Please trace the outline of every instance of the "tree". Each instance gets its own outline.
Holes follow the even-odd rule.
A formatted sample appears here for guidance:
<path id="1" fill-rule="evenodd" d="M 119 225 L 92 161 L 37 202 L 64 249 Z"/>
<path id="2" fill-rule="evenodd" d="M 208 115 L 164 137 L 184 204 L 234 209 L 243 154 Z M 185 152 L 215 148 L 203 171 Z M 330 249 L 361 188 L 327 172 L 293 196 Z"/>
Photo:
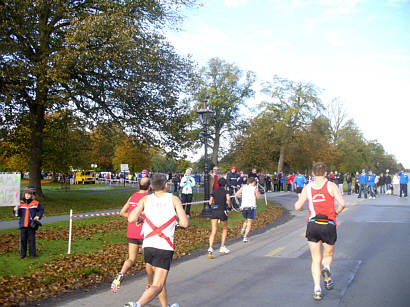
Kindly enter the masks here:
<path id="1" fill-rule="evenodd" d="M 114 155 L 116 146 L 122 142 L 126 135 L 120 125 L 112 121 L 108 121 L 103 123 L 99 123 L 90 133 L 90 159 L 92 163 L 97 165 L 97 169 L 103 171 L 114 171 L 114 168 L 112 162 Z"/>
<path id="2" fill-rule="evenodd" d="M 224 136 L 230 133 L 233 134 L 238 131 L 236 126 L 240 124 L 240 107 L 243 106 L 246 99 L 253 96 L 254 92 L 252 86 L 255 80 L 255 75 L 249 71 L 245 73 L 236 66 L 228 63 L 218 58 L 213 58 L 208 61 L 208 66 L 201 69 L 200 75 L 200 79 L 193 89 L 193 98 L 197 102 L 193 109 L 197 110 L 203 108 L 203 101 L 207 100 L 209 109 L 214 112 L 211 117 L 209 125 L 209 131 L 212 150 L 212 163 L 217 166 L 218 162 L 221 140 Z"/>
<path id="3" fill-rule="evenodd" d="M 150 156 L 148 148 L 143 145 L 138 143 L 127 136 L 125 136 L 119 144 L 115 147 L 115 151 L 112 163 L 115 171 L 120 171 L 120 164 L 128 164 L 130 172 L 136 172 L 141 170 L 145 168 L 150 168 L 151 164 Z"/>
<path id="4" fill-rule="evenodd" d="M 179 95 L 191 76 L 191 62 L 176 54 L 173 48 L 165 39 L 162 33 L 163 27 L 176 25 L 179 19 L 178 10 L 181 6 L 191 5 L 195 0 L 162 0 L 140 1 L 104 0 L 53 0 L 45 1 L 11 0 L 0 2 L 0 126 L 10 129 L 14 126 L 14 118 L 24 115 L 29 116 L 30 130 L 30 184 L 36 185 L 38 196 L 43 196 L 41 188 L 41 176 L 44 130 L 47 112 L 59 109 L 68 108 L 84 114 L 90 122 L 111 118 L 124 124 L 141 139 L 160 142 L 165 142 L 168 136 L 177 135 L 170 139 L 169 146 L 179 139 L 174 128 L 182 126 L 180 119 L 186 116 L 185 106 L 178 103 Z"/>
<path id="5" fill-rule="evenodd" d="M 89 133 L 84 131 L 84 122 L 79 118 L 74 116 L 69 109 L 46 114 L 45 119 L 47 124 L 44 129 L 44 139 L 43 143 L 42 166 L 43 170 L 50 171 L 54 173 L 69 173 L 73 169 L 89 169 L 92 162 L 90 155 L 91 146 Z"/>
<path id="6" fill-rule="evenodd" d="M 277 172 L 281 171 L 283 167 L 286 149 L 293 140 L 296 131 L 305 127 L 319 114 L 323 107 L 318 96 L 319 89 L 311 83 L 297 82 L 283 78 L 275 75 L 272 82 L 265 82 L 263 88 L 262 92 L 270 97 L 272 100 L 261 103 L 260 108 L 274 119 L 274 123 L 273 130 L 277 136 L 279 148 L 279 158 Z"/>

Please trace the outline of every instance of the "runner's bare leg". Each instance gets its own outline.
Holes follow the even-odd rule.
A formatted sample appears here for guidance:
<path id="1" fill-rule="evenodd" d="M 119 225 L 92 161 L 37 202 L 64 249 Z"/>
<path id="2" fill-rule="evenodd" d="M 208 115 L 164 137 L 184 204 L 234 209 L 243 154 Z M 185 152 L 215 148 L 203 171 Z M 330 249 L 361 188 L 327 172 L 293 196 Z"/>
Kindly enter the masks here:
<path id="1" fill-rule="evenodd" d="M 168 270 L 162 268 L 154 267 L 153 266 L 154 273 L 154 277 L 153 282 L 150 288 L 145 290 L 144 292 L 138 301 L 138 303 L 142 306 L 150 302 L 162 292 L 165 286 L 166 281 L 168 273 Z M 166 298 L 166 291 L 164 292 L 165 296 L 165 300 Z M 164 296 L 161 297 L 164 298 Z"/>
<path id="2" fill-rule="evenodd" d="M 320 287 L 321 275 L 321 241 L 317 242 L 314 242 L 308 241 L 308 245 L 310 250 L 312 259 L 311 270 L 315 288 Z"/>

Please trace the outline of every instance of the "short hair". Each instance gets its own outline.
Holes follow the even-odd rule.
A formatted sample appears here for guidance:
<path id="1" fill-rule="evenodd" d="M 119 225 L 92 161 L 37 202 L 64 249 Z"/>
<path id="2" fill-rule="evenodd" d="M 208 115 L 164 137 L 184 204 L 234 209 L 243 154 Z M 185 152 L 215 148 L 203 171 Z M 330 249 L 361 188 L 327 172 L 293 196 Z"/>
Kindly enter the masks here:
<path id="1" fill-rule="evenodd" d="M 313 174 L 316 176 L 324 176 L 327 170 L 325 163 L 321 162 L 316 162 L 313 166 Z"/>
<path id="2" fill-rule="evenodd" d="M 251 184 L 255 181 L 255 178 L 253 177 L 249 177 L 248 179 L 248 183 Z"/>
<path id="3" fill-rule="evenodd" d="M 140 185 L 140 190 L 148 190 L 149 187 L 151 183 L 149 178 L 147 177 L 143 177 L 140 181 L 139 187 Z"/>
<path id="4" fill-rule="evenodd" d="M 152 175 L 151 184 L 151 185 L 154 191 L 160 191 L 164 189 L 167 182 L 167 179 L 165 174 L 159 173 L 155 173 Z"/>
<path id="5" fill-rule="evenodd" d="M 218 184 L 220 187 L 224 187 L 226 184 L 226 179 L 223 177 L 222 177 L 218 179 Z"/>

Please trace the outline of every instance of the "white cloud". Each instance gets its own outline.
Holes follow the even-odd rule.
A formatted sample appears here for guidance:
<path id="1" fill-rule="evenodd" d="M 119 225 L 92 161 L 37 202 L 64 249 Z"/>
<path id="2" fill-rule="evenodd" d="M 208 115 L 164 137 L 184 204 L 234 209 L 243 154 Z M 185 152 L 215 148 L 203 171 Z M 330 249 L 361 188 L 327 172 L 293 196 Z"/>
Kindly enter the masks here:
<path id="1" fill-rule="evenodd" d="M 224 4 L 226 7 L 235 8 L 233 7 L 238 7 L 242 6 L 246 4 L 247 0 L 224 0 Z"/>
<path id="2" fill-rule="evenodd" d="M 344 41 L 340 32 L 325 32 L 324 35 L 326 41 L 327 41 L 334 46 L 339 47 L 344 46 Z"/>

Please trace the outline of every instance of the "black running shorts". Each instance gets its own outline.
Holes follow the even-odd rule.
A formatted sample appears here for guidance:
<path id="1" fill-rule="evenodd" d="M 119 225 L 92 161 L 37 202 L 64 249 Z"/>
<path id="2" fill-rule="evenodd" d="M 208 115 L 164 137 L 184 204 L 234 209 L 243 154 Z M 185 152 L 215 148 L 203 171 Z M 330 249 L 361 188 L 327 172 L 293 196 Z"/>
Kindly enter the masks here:
<path id="1" fill-rule="evenodd" d="M 130 243 L 138 245 L 142 245 L 143 243 L 143 239 L 139 239 L 127 238 L 127 242 Z"/>
<path id="2" fill-rule="evenodd" d="M 314 222 L 309 222 L 307 226 L 306 234 L 306 238 L 310 241 L 313 242 L 317 242 L 321 241 L 330 245 L 334 245 L 337 239 L 337 237 L 336 226 L 332 224 L 318 224 Z"/>
<path id="3" fill-rule="evenodd" d="M 218 219 L 222 221 L 226 221 L 228 220 L 228 216 L 225 211 L 221 210 L 212 210 L 211 217 L 211 219 Z"/>
<path id="4" fill-rule="evenodd" d="M 165 269 L 169 271 L 173 256 L 174 252 L 174 251 L 159 249 L 151 247 L 148 247 L 144 248 L 144 261 L 147 263 L 151 264 L 153 267 L 157 267 Z"/>
<path id="5" fill-rule="evenodd" d="M 303 188 L 304 187 L 297 187 L 296 190 L 297 194 L 300 194 L 302 192 Z"/>

